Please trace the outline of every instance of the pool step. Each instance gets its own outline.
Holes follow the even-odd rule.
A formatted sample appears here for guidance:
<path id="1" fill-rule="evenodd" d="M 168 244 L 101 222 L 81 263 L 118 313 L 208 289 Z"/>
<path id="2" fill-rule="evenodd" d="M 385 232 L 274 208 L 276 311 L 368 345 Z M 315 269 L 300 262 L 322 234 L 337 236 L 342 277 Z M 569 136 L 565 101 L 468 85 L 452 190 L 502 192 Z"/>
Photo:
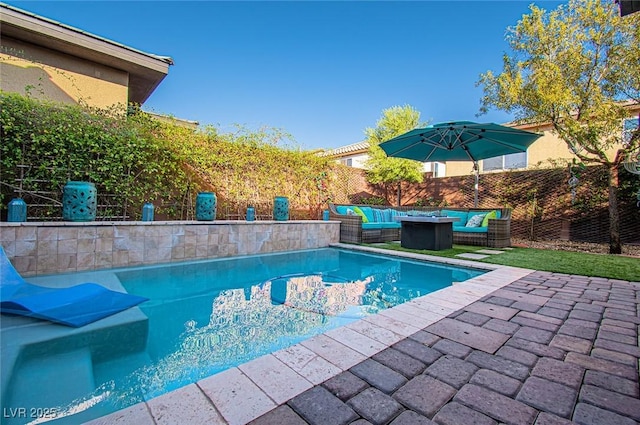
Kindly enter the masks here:
<path id="1" fill-rule="evenodd" d="M 60 411 L 66 407 L 75 400 L 83 399 L 95 389 L 91 351 L 87 348 L 83 348 L 65 352 L 53 354 L 44 358 L 23 359 L 14 371 L 8 403 L 3 402 L 3 408 L 15 408 L 26 407 L 28 416 L 30 408 L 38 409 L 43 414 L 54 411 Z M 3 418 L 4 424 L 24 423 L 24 418 L 16 417 Z M 31 420 L 38 418 L 27 416 Z"/>
<path id="2" fill-rule="evenodd" d="M 94 374 L 96 383 L 99 385 L 110 380 L 115 380 L 117 384 L 122 381 L 129 382 L 136 379 L 136 374 L 144 373 L 144 367 L 153 363 L 151 359 L 146 351 L 142 351 L 124 356 L 94 364 Z"/>

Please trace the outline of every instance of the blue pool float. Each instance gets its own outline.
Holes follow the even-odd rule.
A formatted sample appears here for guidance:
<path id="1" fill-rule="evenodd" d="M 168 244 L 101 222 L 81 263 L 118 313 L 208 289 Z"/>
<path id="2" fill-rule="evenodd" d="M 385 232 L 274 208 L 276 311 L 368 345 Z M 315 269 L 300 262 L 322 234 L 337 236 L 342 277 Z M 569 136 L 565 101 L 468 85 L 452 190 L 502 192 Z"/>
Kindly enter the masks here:
<path id="1" fill-rule="evenodd" d="M 5 314 L 18 315 L 45 320 L 73 327 L 80 327 L 137 305 L 148 300 L 147 298 L 110 290 L 98 284 L 92 283 L 87 283 L 65 288 L 51 288 L 27 283 L 12 265 L 1 246 L 0 247 L 0 313 Z"/>

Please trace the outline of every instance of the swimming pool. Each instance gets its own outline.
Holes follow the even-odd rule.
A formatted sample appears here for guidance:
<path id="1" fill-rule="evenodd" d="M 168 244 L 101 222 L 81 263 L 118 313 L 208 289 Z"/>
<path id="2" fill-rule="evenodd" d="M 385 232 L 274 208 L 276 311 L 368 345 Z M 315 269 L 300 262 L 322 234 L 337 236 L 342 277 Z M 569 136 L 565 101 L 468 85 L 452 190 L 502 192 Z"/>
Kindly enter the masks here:
<path id="1" fill-rule="evenodd" d="M 82 344 L 83 340 L 92 341 L 91 335 L 79 335 L 73 342 L 45 341 L 22 350 L 14 368 L 9 386 L 2 398 L 3 409 L 32 408 L 50 409 L 51 417 L 79 411 L 76 415 L 57 420 L 56 423 L 76 423 L 88 420 L 154 397 L 265 354 L 287 347 L 307 338 L 450 285 L 480 275 L 482 271 L 329 248 L 324 249 L 113 271 L 127 292 L 151 298 L 139 307 L 143 318 L 126 327 L 101 329 L 103 336 L 117 342 L 97 348 L 92 343 Z M 33 423 L 34 417 L 5 416 L 6 423 Z"/>

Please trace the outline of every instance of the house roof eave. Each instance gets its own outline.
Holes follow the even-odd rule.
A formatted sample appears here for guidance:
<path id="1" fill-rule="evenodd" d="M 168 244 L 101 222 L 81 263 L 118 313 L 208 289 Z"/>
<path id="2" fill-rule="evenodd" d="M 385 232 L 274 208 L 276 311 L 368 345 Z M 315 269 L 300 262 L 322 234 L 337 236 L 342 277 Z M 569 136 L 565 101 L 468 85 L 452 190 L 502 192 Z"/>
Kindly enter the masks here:
<path id="1" fill-rule="evenodd" d="M 2 37 L 8 37 L 27 42 L 117 69 L 125 71 L 129 74 L 129 102 L 143 104 L 168 73 L 168 67 L 174 63 L 170 57 L 146 53 L 107 39 L 5 4 L 0 2 L 0 29 Z"/>

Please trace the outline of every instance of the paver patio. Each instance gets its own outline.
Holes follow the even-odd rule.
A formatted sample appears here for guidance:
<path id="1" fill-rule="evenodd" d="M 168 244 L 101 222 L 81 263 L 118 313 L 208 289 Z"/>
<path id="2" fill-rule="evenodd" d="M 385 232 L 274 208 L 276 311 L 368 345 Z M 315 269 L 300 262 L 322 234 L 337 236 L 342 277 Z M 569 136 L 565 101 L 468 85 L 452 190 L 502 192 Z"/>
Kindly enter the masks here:
<path id="1" fill-rule="evenodd" d="M 640 322 L 640 283 L 540 272 L 533 273 L 457 311 L 274 409 L 250 423 L 254 425 L 351 424 L 423 424 L 464 425 L 470 424 L 559 425 L 575 423 L 593 425 L 636 425 L 640 419 L 638 326 Z"/>

